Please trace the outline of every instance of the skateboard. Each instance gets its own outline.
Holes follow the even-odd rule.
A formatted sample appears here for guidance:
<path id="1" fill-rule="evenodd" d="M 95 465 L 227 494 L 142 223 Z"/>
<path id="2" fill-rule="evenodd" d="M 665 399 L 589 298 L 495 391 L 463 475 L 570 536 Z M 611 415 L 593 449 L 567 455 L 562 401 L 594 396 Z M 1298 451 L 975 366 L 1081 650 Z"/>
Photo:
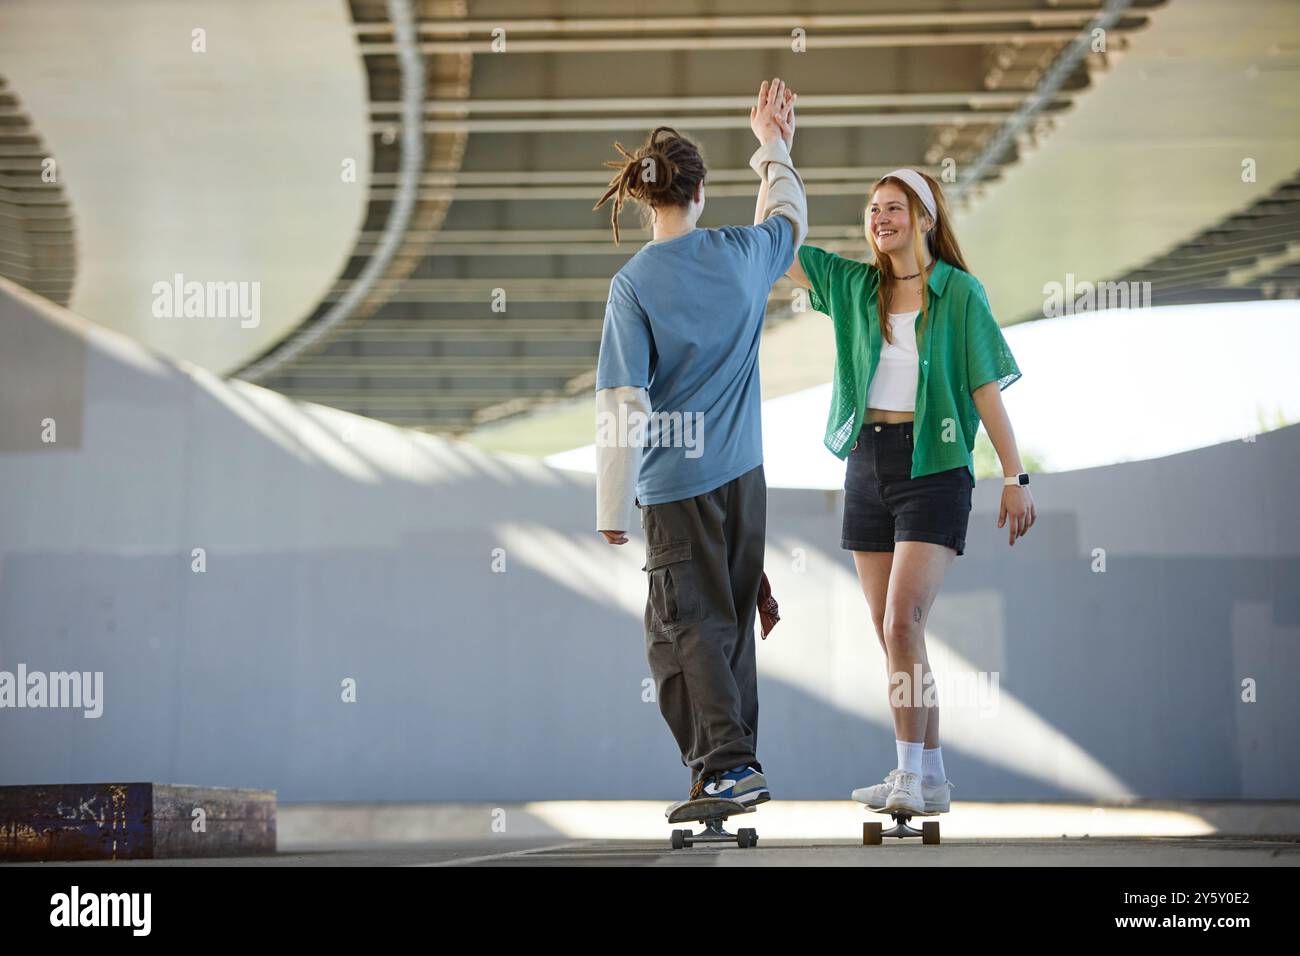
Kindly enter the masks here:
<path id="1" fill-rule="evenodd" d="M 754 828 L 741 828 L 734 835 L 725 830 L 723 822 L 732 815 L 752 812 L 755 808 L 730 799 L 720 798 L 701 798 L 703 799 L 680 801 L 670 805 L 665 812 L 669 824 L 693 821 L 704 824 L 704 829 L 698 833 L 676 828 L 672 832 L 672 846 L 674 850 L 692 846 L 696 843 L 726 843 L 735 842 L 739 848 L 749 848 L 757 845 L 758 835 Z"/>
<path id="2" fill-rule="evenodd" d="M 882 830 L 883 822 L 863 822 L 863 845 L 881 845 L 884 837 L 894 837 L 900 838 L 920 836 L 923 845 L 940 845 L 940 825 L 937 820 L 923 822 L 920 830 L 908 825 L 913 816 L 937 816 L 937 813 L 920 813 L 905 809 L 892 809 L 867 807 L 867 811 L 879 814 L 889 814 L 896 825 L 888 830 Z"/>

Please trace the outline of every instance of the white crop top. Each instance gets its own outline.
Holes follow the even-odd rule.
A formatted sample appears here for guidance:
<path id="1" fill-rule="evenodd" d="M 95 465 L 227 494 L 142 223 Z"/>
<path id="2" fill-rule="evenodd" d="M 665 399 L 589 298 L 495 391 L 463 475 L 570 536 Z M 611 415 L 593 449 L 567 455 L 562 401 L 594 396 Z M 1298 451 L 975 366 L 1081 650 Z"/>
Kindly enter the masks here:
<path id="1" fill-rule="evenodd" d="M 878 364 L 871 382 L 867 398 L 867 407 L 887 410 L 914 411 L 916 390 L 918 385 L 918 353 L 915 334 L 915 322 L 920 310 L 904 313 L 889 313 L 893 343 L 883 342 Z"/>

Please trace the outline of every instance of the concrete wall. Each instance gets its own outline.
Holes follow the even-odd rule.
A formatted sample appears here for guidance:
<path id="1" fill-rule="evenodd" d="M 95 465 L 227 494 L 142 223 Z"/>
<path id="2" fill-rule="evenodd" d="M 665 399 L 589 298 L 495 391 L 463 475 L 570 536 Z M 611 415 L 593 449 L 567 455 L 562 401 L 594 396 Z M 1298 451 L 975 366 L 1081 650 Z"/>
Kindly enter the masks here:
<path id="1" fill-rule="evenodd" d="M 0 784 L 132 779 L 277 789 L 281 800 L 482 800 L 677 797 L 689 781 L 654 702 L 645 700 L 643 540 L 613 549 L 592 533 L 593 479 L 382 425 L 163 360 L 123 338 L 6 284 L 0 288 L 0 670 L 103 672 L 103 716 L 65 708 L 0 709 Z M 995 525 L 999 486 L 978 485 L 966 554 L 956 560 L 929 620 L 930 661 L 940 672 L 997 672 L 997 698 L 960 709 L 941 694 L 944 748 L 955 799 L 1300 797 L 1295 680 L 1300 668 L 1300 509 L 1293 494 L 1300 456 L 1298 426 L 1173 457 L 1035 478 L 1038 525 L 1012 549 Z M 784 619 L 759 647 L 762 709 L 759 748 L 775 798 L 838 798 L 884 775 L 894 761 L 883 661 L 847 553 L 838 549 L 839 492 L 772 490 L 767 564 Z M 1241 702 L 1243 679 L 1257 680 L 1255 703 Z M 356 703 L 341 700 L 344 680 L 356 680 Z"/>

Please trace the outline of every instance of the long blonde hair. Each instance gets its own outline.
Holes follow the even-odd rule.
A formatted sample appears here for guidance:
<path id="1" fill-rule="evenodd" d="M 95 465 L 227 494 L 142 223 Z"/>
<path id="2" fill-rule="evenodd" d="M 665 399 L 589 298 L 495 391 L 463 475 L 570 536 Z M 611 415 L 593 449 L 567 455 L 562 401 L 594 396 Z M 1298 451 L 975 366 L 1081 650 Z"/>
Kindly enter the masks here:
<path id="1" fill-rule="evenodd" d="M 964 271 L 969 272 L 950 224 L 949 211 L 939 183 L 926 173 L 917 171 L 929 185 L 934 196 L 937 212 L 936 222 L 928 233 L 923 233 L 920 227 L 921 220 L 929 214 L 917 193 L 904 181 L 896 177 L 886 176 L 875 182 L 868 194 L 868 204 L 864 212 L 864 227 L 880 276 L 877 295 L 878 307 L 878 319 L 884 341 L 893 342 L 887 317 L 896 282 L 889 256 L 880 251 L 870 227 L 870 202 L 882 185 L 889 184 L 899 187 L 908 199 L 908 214 L 912 230 L 914 253 L 918 265 L 925 261 L 923 242 L 933 260 L 941 259 Z M 927 327 L 928 311 L 928 281 L 921 284 L 921 334 Z"/>

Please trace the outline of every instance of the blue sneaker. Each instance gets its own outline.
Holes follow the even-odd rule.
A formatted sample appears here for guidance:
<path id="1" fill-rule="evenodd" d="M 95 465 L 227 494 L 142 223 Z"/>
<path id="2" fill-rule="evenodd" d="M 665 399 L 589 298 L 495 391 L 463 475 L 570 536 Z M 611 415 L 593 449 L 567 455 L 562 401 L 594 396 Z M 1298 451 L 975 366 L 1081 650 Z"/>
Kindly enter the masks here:
<path id="1" fill-rule="evenodd" d="M 702 778 L 696 782 L 692 788 L 690 796 L 691 800 L 712 797 L 735 800 L 745 805 L 756 805 L 772 799 L 759 764 L 747 764 L 708 778 Z"/>

